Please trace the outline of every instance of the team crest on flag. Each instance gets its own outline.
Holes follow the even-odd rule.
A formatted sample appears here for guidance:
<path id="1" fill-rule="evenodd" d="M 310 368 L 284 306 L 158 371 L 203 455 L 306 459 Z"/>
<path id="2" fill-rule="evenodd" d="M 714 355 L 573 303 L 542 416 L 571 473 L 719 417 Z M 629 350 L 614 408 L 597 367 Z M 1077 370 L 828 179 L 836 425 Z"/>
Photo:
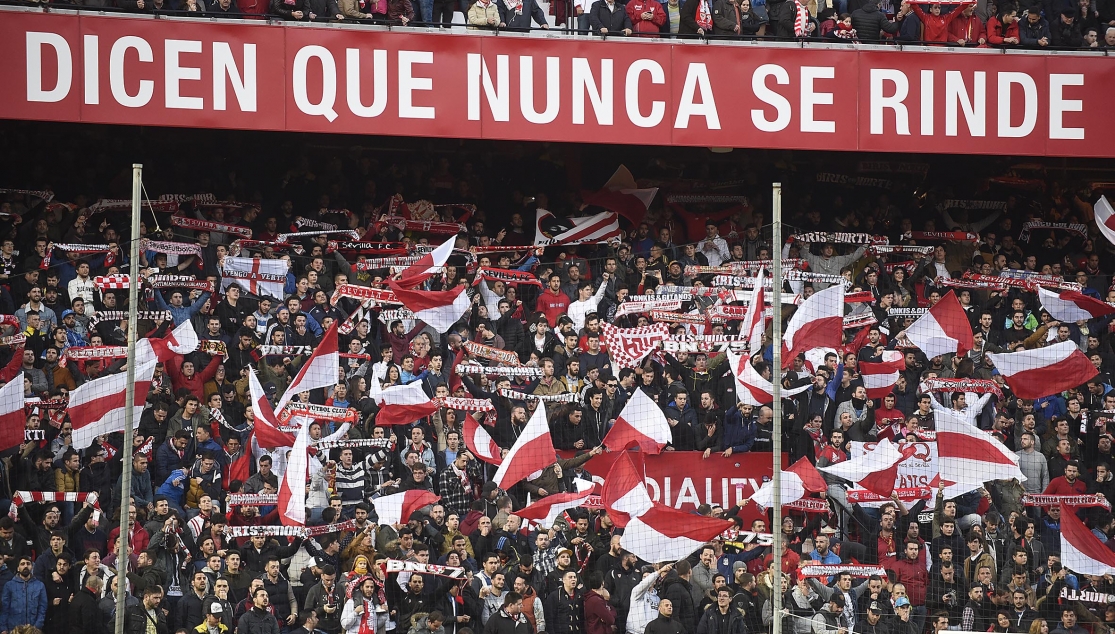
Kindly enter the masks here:
<path id="1" fill-rule="evenodd" d="M 619 214 L 609 210 L 593 216 L 569 218 L 559 218 L 547 210 L 537 209 L 535 246 L 549 246 L 575 244 L 593 244 L 605 242 L 611 239 L 621 237 L 622 233 L 619 227 Z"/>
<path id="2" fill-rule="evenodd" d="M 668 325 L 660 322 L 649 326 L 642 326 L 634 328 L 619 328 L 609 323 L 602 323 L 602 331 L 604 342 L 616 365 L 620 368 L 634 368 L 649 354 L 655 349 L 659 342 L 669 338 L 670 334 Z"/>

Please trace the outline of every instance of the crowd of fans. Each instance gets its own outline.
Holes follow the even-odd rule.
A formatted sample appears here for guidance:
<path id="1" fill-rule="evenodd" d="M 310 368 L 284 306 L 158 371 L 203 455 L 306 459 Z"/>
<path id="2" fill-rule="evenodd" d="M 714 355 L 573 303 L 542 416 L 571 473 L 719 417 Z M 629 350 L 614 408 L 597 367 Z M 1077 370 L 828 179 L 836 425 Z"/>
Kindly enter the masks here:
<path id="1" fill-rule="evenodd" d="M 829 512 L 742 523 L 745 506 L 701 505 L 697 513 L 734 519 L 740 529 L 783 536 L 783 588 L 774 589 L 770 548 L 725 537 L 677 562 L 643 562 L 623 548 L 622 537 L 604 510 L 573 509 L 550 526 L 525 525 L 514 513 L 532 499 L 572 490 L 574 478 L 591 479 L 585 465 L 633 392 L 641 389 L 661 407 L 672 429 L 667 451 L 692 451 L 693 458 L 772 450 L 772 410 L 741 405 L 723 354 L 654 354 L 636 368 L 616 368 L 599 338 L 603 322 L 625 327 L 649 323 L 646 314 L 615 315 L 628 296 L 653 293 L 659 285 L 708 285 L 711 277 L 687 274 L 685 268 L 769 258 L 774 252 L 761 184 L 739 177 L 731 203 L 664 204 L 665 191 L 625 239 L 609 244 L 533 249 L 535 208 L 571 213 L 580 206 L 564 180 L 558 152 L 519 158 L 534 169 L 536 188 L 499 187 L 501 176 L 460 156 L 389 161 L 355 150 L 320 160 L 301 158 L 271 182 L 266 202 L 234 174 L 218 185 L 220 205 L 182 205 L 178 215 L 251 227 L 254 239 L 274 242 L 301 217 L 357 229 L 364 241 L 439 243 L 444 237 L 402 233 L 379 221 L 397 192 L 404 201 L 432 200 L 448 222 L 467 204 L 480 203 L 457 239 L 459 247 L 517 246 L 522 249 L 479 256 L 479 265 L 531 271 L 541 285 L 481 282 L 464 320 L 442 336 L 419 322 L 381 321 L 373 310 L 339 341 L 340 350 L 369 357 L 343 359 L 335 387 L 299 396 L 315 403 L 355 410 L 357 421 L 343 439 L 390 438 L 390 448 L 340 448 L 315 452 L 307 503 L 311 526 L 356 520 L 353 529 L 311 537 L 227 538 L 225 527 L 276 525 L 275 506 L 228 506 L 229 493 L 276 493 L 286 450 L 253 452 L 248 375 L 254 371 L 273 401 L 283 394 L 306 355 L 253 356 L 260 344 L 317 346 L 325 329 L 355 312 L 358 301 L 331 298 L 337 285 L 382 286 L 389 272 L 354 266 L 368 255 L 332 249 L 328 237 L 305 238 L 298 249 L 270 245 L 240 253 L 292 262 L 283 297 L 258 296 L 235 284 L 222 293 L 186 288 L 143 288 L 138 310 L 170 309 L 172 320 L 140 320 L 139 335 L 156 337 L 189 320 L 202 341 L 224 342 L 160 365 L 136 434 L 134 464 L 121 465 L 121 434 L 110 434 L 87 446 L 72 446 L 73 421 L 52 403 L 87 381 L 121 370 L 122 360 L 64 359 L 68 348 L 124 343 L 127 320 L 96 319 L 99 312 L 127 309 L 127 291 L 101 288 L 93 279 L 129 270 L 126 215 L 89 209 L 102 189 L 75 190 L 49 204 L 32 196 L 8 194 L 0 205 L 8 226 L 0 242 L 0 312 L 13 316 L 25 343 L 3 349 L 5 380 L 23 370 L 27 409 L 28 439 L 6 459 L 0 498 L 18 491 L 97 492 L 102 505 L 25 501 L 13 518 L 0 518 L 0 631 L 108 632 L 118 607 L 115 545 L 122 525 L 130 535 L 125 630 L 132 634 L 309 633 L 514 634 L 739 634 L 766 631 L 777 617 L 787 632 L 909 633 L 948 630 L 1077 634 L 1107 631 L 1115 616 L 1113 578 L 1077 574 L 1060 566 L 1059 509 L 1023 506 L 1022 493 L 1112 493 L 1112 432 L 1099 410 L 1115 410 L 1110 319 L 1058 325 L 1030 291 L 959 290 L 978 343 L 966 358 L 934 357 L 912 350 L 892 395 L 867 400 L 856 364 L 877 359 L 910 320 L 887 315 L 887 307 L 929 306 L 946 291 L 932 282 L 971 271 L 993 276 L 1008 268 L 1061 276 L 1108 301 L 1112 252 L 1102 237 L 1036 230 L 1028 243 L 1017 238 L 1026 219 L 1090 222 L 1091 191 L 1019 178 L 1000 190 L 1003 209 L 967 212 L 943 203 L 959 191 L 881 192 L 863 187 L 790 196 L 787 231 L 850 231 L 885 235 L 898 244 L 909 230 L 979 232 L 980 242 L 947 242 L 908 269 L 849 245 L 792 244 L 785 256 L 806 258 L 812 271 L 845 274 L 855 291 L 871 291 L 881 326 L 846 333 L 849 346 L 811 369 L 798 362 L 784 384 L 815 386 L 783 404 L 783 447 L 822 466 L 848 459 L 849 441 L 918 439 L 934 429 L 932 401 L 964 411 L 1021 456 L 1025 483 L 997 481 L 959 498 L 909 505 L 897 499 L 875 510 L 845 503 L 839 493 L 851 484 L 830 476 Z M 446 409 L 403 426 L 378 427 L 372 381 L 388 386 L 419 381 L 430 396 L 486 397 L 496 408 L 484 421 L 496 443 L 508 450 L 537 407 L 545 407 L 559 458 L 540 474 L 503 492 L 489 480 L 494 468 L 475 459 L 462 441 L 463 412 Z M 1081 388 L 1031 401 L 1006 397 L 918 393 L 925 376 L 997 378 L 983 353 L 1044 346 L 1050 330 L 1080 346 L 1102 373 Z M 221 284 L 220 265 L 235 236 L 173 228 L 162 213 L 145 215 L 144 238 L 199 245 L 201 257 L 141 251 L 143 274 L 172 273 Z M 458 375 L 454 368 L 466 340 L 513 352 L 542 377 Z M 428 489 L 442 498 L 396 525 L 379 523 L 372 502 L 383 494 Z M 656 163 L 660 185 L 700 189 L 715 182 L 703 167 Z M 879 564 L 887 575 L 807 577 L 797 569 L 810 562 Z M 384 570 L 386 560 L 464 567 L 466 578 Z M 431 289 L 471 283 L 473 274 L 459 253 Z M 1102 541 L 1115 531 L 1110 511 L 1095 507 L 1079 513 Z M 48 267 L 41 266 L 51 244 L 110 244 L 107 255 L 55 251 Z M 569 403 L 507 398 L 497 387 L 550 396 L 573 394 Z M 132 469 L 131 512 L 120 518 L 122 469 Z M 311 438 L 332 434 L 335 422 L 312 422 Z M 242 478 L 232 468 L 247 452 L 251 470 Z M 784 613 L 774 614 L 771 592 L 782 592 Z M 755 368 L 769 373 L 770 341 Z M 738 334 L 731 320 L 711 333 Z M 813 284 L 785 288 L 809 296 Z"/>
<path id="2" fill-rule="evenodd" d="M 241 0 L 25 0 L 28 4 L 99 9 L 115 8 L 131 12 L 221 18 L 270 18 L 293 21 L 348 22 L 402 26 L 450 27 L 459 12 L 469 30 L 515 30 L 550 29 L 552 24 L 571 33 L 617 36 L 737 39 L 797 39 L 805 41 L 947 44 L 951 46 L 1014 49 L 1115 49 L 1115 1 L 1099 0 L 979 0 L 939 3 L 920 0 L 659 0 L 555 0 L 549 4 L 549 17 L 537 0 Z"/>

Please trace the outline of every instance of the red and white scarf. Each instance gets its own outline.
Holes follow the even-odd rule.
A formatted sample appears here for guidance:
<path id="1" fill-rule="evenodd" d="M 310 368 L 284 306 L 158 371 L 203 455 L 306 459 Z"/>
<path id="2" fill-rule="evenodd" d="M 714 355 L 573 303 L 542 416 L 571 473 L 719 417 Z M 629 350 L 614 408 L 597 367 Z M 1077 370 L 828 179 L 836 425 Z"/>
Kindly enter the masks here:
<path id="1" fill-rule="evenodd" d="M 503 350 L 486 345 L 471 341 L 465 341 L 464 346 L 466 350 L 470 355 L 510 366 L 517 367 L 521 365 L 517 354 L 511 351 Z"/>
<path id="2" fill-rule="evenodd" d="M 251 239 L 252 235 L 252 231 L 250 228 L 236 225 L 175 215 L 170 218 L 172 226 L 190 230 L 215 232 L 238 236 Z"/>
<path id="3" fill-rule="evenodd" d="M 507 284 L 522 284 L 542 287 L 541 281 L 529 272 L 495 268 L 484 267 L 480 267 L 477 271 L 473 284 L 475 286 L 479 284 L 482 280 L 489 281 L 501 281 Z"/>
<path id="4" fill-rule="evenodd" d="M 50 267 L 54 250 L 57 249 L 71 253 L 85 254 L 102 253 L 109 253 L 111 247 L 106 244 L 57 243 L 51 243 L 48 247 L 40 268 L 45 269 Z M 107 256 L 105 266 L 111 266 L 113 263 L 107 262 Z"/>
<path id="5" fill-rule="evenodd" d="M 90 503 L 99 513 L 100 509 L 97 492 L 62 492 L 40 491 L 14 491 L 9 516 L 18 521 L 18 509 L 26 503 L 40 502 L 65 502 Z"/>
<path id="6" fill-rule="evenodd" d="M 699 0 L 698 9 L 695 20 L 699 28 L 707 31 L 712 28 L 712 24 L 713 24 L 711 11 L 708 0 Z"/>

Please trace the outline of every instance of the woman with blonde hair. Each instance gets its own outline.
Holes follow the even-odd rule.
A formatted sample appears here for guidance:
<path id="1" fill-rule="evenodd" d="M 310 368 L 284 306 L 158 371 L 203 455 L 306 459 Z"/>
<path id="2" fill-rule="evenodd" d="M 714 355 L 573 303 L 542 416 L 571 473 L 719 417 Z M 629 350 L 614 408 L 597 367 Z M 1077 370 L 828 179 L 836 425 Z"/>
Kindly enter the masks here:
<path id="1" fill-rule="evenodd" d="M 1049 634 L 1050 631 L 1048 623 L 1045 618 L 1036 618 L 1031 624 L 1029 628 L 1029 634 Z"/>

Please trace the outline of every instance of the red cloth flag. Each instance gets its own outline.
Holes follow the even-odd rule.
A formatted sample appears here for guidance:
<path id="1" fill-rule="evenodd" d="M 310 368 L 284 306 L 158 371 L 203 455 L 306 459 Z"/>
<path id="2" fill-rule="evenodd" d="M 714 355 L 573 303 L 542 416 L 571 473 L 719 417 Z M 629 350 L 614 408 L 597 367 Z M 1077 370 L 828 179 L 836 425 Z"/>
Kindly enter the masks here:
<path id="1" fill-rule="evenodd" d="M 971 325 L 964 310 L 953 292 L 949 291 L 941 300 L 906 330 L 906 337 L 930 358 L 941 355 L 953 353 L 959 356 L 967 353 L 972 348 L 973 342 Z"/>
<path id="2" fill-rule="evenodd" d="M 811 349 L 824 347 L 838 348 L 842 345 L 844 300 L 844 287 L 838 284 L 817 292 L 799 306 L 789 322 L 783 338 L 782 364 L 784 369 L 790 368 L 797 356 Z"/>
<path id="3" fill-rule="evenodd" d="M 1002 354 L 986 353 L 1016 396 L 1023 399 L 1036 399 L 1082 385 L 1097 375 L 1098 371 L 1073 342 L 1067 341 L 1040 348 Z"/>
<path id="4" fill-rule="evenodd" d="M 548 425 L 545 407 L 538 407 L 503 461 L 492 479 L 500 489 L 505 490 L 532 474 L 546 468 L 556 462 L 556 455 Z"/>
<path id="5" fill-rule="evenodd" d="M 464 415 L 463 430 L 465 443 L 469 450 L 479 459 L 490 464 L 497 465 L 501 464 L 502 460 L 501 456 L 502 450 L 487 431 L 471 414 Z"/>
<path id="6" fill-rule="evenodd" d="M 640 389 L 636 390 L 617 417 L 613 426 L 606 435 L 602 443 L 609 451 L 623 451 L 634 446 L 644 453 L 658 454 L 669 442 L 671 437 L 669 424 L 661 409 Z"/>

